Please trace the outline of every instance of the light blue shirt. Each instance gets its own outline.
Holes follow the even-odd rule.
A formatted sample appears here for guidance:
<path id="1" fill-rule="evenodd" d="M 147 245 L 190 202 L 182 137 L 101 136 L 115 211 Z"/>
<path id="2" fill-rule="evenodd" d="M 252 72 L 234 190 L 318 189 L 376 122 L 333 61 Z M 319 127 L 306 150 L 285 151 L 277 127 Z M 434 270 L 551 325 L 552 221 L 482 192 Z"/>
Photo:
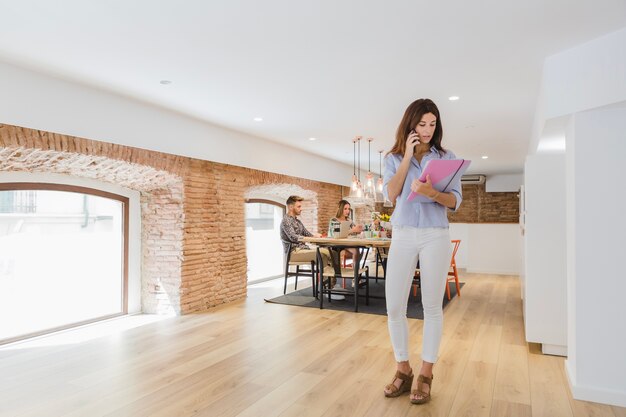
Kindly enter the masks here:
<path id="1" fill-rule="evenodd" d="M 413 180 L 418 179 L 422 173 L 423 167 L 429 159 L 456 159 L 455 153 L 447 151 L 442 155 L 432 146 L 430 152 L 424 155 L 422 159 L 421 164 L 413 157 L 400 195 L 397 198 L 394 211 L 390 221 L 395 226 L 409 226 L 419 228 L 428 228 L 432 227 L 447 228 L 449 224 L 447 216 L 447 212 L 448 208 L 436 202 L 419 202 L 417 198 L 410 201 L 406 201 L 411 191 L 410 187 Z M 383 193 L 388 197 L 388 183 L 395 174 L 403 159 L 403 155 L 397 154 L 390 154 L 385 157 L 385 168 L 383 178 Z M 462 201 L 462 187 L 459 179 L 454 183 L 449 191 L 455 195 L 456 199 L 456 203 L 455 207 L 452 211 L 456 211 L 459 207 Z"/>

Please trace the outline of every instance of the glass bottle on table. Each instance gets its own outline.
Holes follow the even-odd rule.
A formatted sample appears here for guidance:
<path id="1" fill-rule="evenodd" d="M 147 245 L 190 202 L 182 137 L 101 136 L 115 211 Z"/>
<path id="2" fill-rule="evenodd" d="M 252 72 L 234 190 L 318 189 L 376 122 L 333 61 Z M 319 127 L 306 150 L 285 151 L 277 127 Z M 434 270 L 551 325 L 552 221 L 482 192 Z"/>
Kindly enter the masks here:
<path id="1" fill-rule="evenodd" d="M 340 236 L 341 232 L 341 222 L 339 221 L 334 221 L 333 223 L 334 231 L 333 236 Z"/>
<path id="2" fill-rule="evenodd" d="M 332 220 L 329 222 L 328 237 L 330 238 L 334 238 L 335 236 L 339 236 L 340 232 L 341 223 L 337 221 Z"/>

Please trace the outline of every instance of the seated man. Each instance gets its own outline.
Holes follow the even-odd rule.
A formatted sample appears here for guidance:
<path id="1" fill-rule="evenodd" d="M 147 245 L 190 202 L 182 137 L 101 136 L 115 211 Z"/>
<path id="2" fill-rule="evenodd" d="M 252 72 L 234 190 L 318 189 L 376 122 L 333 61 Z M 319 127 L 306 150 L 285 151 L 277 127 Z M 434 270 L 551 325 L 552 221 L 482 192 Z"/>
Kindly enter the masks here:
<path id="1" fill-rule="evenodd" d="M 316 261 L 317 251 L 311 248 L 304 243 L 298 240 L 302 237 L 321 237 L 321 234 L 313 234 L 307 230 L 301 221 L 297 217 L 302 213 L 302 204 L 303 198 L 298 196 L 291 196 L 286 200 L 287 212 L 281 223 L 280 232 L 281 239 L 284 247 L 284 251 L 287 252 L 290 243 L 292 244 L 291 261 Z M 329 250 L 323 247 L 320 251 L 324 265 L 318 269 L 323 271 L 324 267 L 332 265 Z M 331 298 L 338 300 L 346 298 L 341 294 L 332 294 Z M 336 282 L 334 276 L 330 283 L 333 287 Z"/>

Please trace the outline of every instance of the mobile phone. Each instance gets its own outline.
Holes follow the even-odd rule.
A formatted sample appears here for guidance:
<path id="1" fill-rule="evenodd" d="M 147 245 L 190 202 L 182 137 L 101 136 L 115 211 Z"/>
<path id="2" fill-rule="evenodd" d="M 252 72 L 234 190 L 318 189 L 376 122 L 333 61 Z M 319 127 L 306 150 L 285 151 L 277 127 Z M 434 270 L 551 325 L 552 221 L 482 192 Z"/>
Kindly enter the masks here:
<path id="1" fill-rule="evenodd" d="M 409 133 L 409 134 L 413 133 L 417 134 L 418 133 L 414 130 L 416 129 L 412 129 Z M 419 135 L 418 134 L 417 142 L 420 143 L 419 139 Z"/>

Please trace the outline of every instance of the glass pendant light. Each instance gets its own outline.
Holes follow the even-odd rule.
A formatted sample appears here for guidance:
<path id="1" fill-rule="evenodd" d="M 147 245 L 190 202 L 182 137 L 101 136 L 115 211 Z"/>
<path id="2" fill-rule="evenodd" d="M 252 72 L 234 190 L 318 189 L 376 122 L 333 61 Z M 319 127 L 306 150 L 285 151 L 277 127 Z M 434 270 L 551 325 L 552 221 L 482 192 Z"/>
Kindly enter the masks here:
<path id="1" fill-rule="evenodd" d="M 351 197 L 356 197 L 359 183 L 358 185 L 358 179 L 356 173 L 356 145 L 358 138 L 359 137 L 355 137 L 353 140 L 353 174 L 351 182 L 351 187 L 349 195 Z"/>
<path id="2" fill-rule="evenodd" d="M 364 197 L 367 199 L 375 199 L 375 193 L 374 180 L 373 175 L 371 171 L 371 143 L 373 140 L 373 138 L 368 138 L 368 171 L 366 177 L 366 181 L 364 193 Z"/>
<path id="3" fill-rule="evenodd" d="M 361 136 L 357 136 L 356 138 L 357 146 L 358 163 L 357 170 L 357 184 L 356 197 L 361 198 L 363 197 L 364 193 L 363 187 L 361 182 L 360 179 L 361 168 L 360 167 L 360 142 L 362 138 Z"/>
<path id="4" fill-rule="evenodd" d="M 379 174 L 380 176 L 378 181 L 379 181 L 380 192 L 382 193 L 383 185 L 382 174 L 381 176 L 382 168 L 382 153 L 383 151 L 381 149 L 380 153 L 380 157 L 379 162 L 380 163 L 379 170 L 380 168 Z M 383 194 L 384 204 L 383 202 L 383 207 L 389 208 L 393 207 L 393 203 L 389 200 L 386 194 Z"/>
<path id="5" fill-rule="evenodd" d="M 383 150 L 379 150 L 379 175 L 376 186 L 375 195 L 375 202 L 379 203 L 384 201 L 383 190 L 382 166 L 382 154 Z"/>

